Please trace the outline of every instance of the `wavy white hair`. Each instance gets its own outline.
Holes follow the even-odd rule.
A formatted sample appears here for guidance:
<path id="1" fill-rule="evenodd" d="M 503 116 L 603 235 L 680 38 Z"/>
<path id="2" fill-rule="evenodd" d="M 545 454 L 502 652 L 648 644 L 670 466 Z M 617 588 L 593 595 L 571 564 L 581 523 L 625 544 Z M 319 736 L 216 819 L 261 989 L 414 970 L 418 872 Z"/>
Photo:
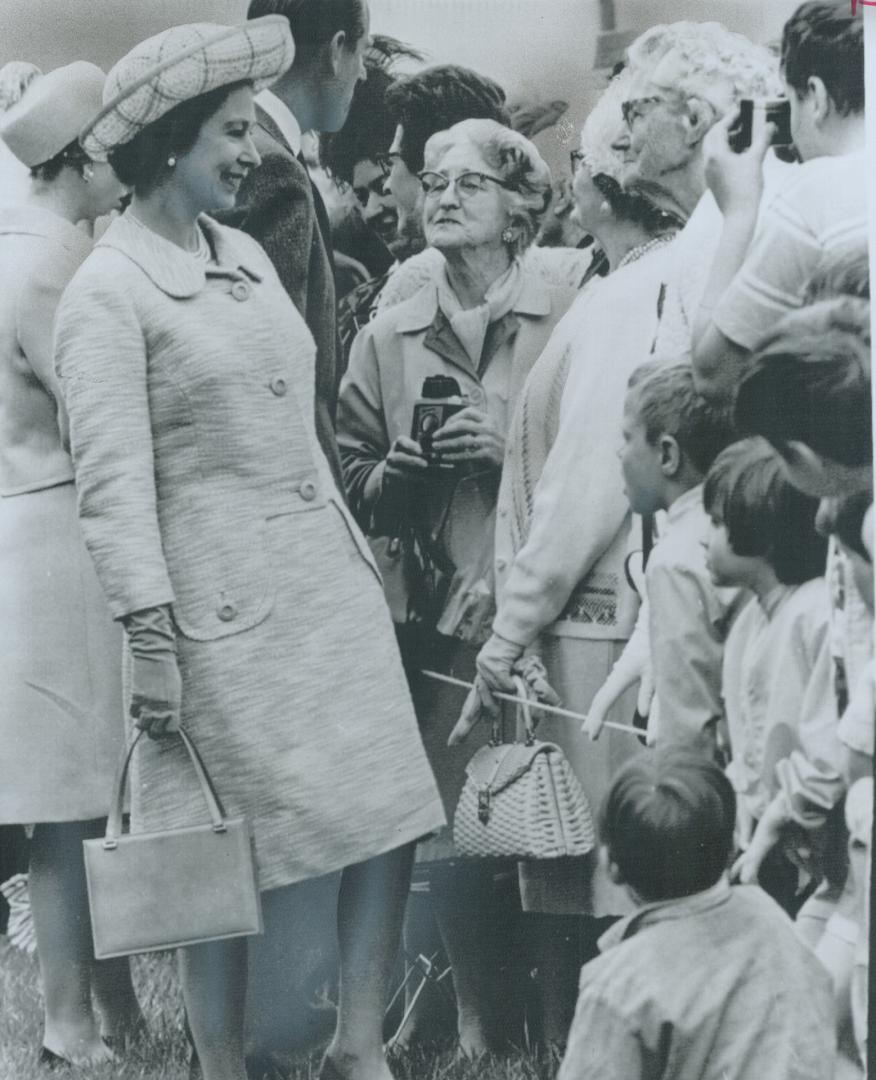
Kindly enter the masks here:
<path id="1" fill-rule="evenodd" d="M 765 98 L 781 96 L 783 89 L 779 74 L 779 59 L 766 47 L 755 44 L 743 35 L 729 30 L 721 23 L 681 21 L 652 27 L 633 42 L 628 49 L 629 65 L 635 75 L 645 74 L 652 83 L 687 97 L 698 97 L 708 102 L 719 115 L 724 115 L 742 98 Z"/>

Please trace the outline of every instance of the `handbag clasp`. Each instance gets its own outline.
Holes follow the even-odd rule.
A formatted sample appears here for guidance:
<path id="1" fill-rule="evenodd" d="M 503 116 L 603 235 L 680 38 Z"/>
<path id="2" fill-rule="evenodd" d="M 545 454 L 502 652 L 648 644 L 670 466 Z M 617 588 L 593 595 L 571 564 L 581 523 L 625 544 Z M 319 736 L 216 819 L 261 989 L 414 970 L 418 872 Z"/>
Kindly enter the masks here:
<path id="1" fill-rule="evenodd" d="M 491 812 L 491 793 L 489 787 L 483 787 L 478 790 L 478 818 L 484 825 L 488 824 Z"/>

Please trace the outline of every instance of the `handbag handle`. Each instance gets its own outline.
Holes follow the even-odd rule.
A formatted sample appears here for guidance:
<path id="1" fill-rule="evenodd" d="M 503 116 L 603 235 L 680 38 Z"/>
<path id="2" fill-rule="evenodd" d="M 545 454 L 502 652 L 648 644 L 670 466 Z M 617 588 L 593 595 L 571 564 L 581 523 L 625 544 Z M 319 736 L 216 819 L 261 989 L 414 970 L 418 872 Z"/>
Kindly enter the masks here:
<path id="1" fill-rule="evenodd" d="M 525 731 L 525 745 L 532 746 L 535 741 L 535 727 L 532 717 L 529 701 L 531 701 L 528 683 L 520 676 L 516 674 L 512 676 L 516 690 L 516 696 L 521 699 L 518 705 L 518 715 L 522 718 Z"/>
<path id="2" fill-rule="evenodd" d="M 113 795 L 102 847 L 107 850 L 116 849 L 122 830 L 123 803 L 130 763 L 137 744 L 145 732 L 141 728 L 128 745 L 120 762 L 114 782 Z M 225 811 L 200 754 L 189 736 L 184 730 L 180 729 L 178 733 L 187 751 L 198 779 L 201 790 L 209 812 L 214 832 L 225 832 L 227 828 Z"/>

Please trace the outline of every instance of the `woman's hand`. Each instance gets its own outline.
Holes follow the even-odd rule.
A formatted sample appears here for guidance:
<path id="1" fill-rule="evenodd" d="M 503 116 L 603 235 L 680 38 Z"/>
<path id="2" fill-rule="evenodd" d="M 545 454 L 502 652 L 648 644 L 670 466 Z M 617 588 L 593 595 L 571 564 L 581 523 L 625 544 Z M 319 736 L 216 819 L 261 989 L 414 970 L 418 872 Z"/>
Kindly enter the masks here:
<path id="1" fill-rule="evenodd" d="M 474 406 L 467 406 L 450 418 L 433 436 L 433 447 L 441 456 L 442 462 L 461 464 L 470 462 L 500 469 L 504 461 L 505 439 L 490 416 Z"/>
<path id="2" fill-rule="evenodd" d="M 740 214 L 756 216 L 763 192 L 763 164 L 776 125 L 767 122 L 764 107 L 756 105 L 753 111 L 751 146 L 737 153 L 731 148 L 729 140 L 730 132 L 739 119 L 739 109 L 734 110 L 715 124 L 703 139 L 704 160 L 706 180 L 725 219 Z"/>
<path id="3" fill-rule="evenodd" d="M 180 731 L 182 685 L 176 654 L 176 639 L 169 607 L 164 605 L 132 613 L 123 618 L 132 660 L 130 713 L 137 727 L 143 730 L 152 738 L 158 738 Z"/>
<path id="4" fill-rule="evenodd" d="M 448 739 L 447 746 L 453 746 L 462 743 L 481 719 L 486 718 L 492 721 L 498 714 L 500 707 L 487 685 L 480 675 L 476 675 L 473 686 L 466 698 L 461 714 Z"/>
<path id="5" fill-rule="evenodd" d="M 428 464 L 418 443 L 412 439 L 404 436 L 400 436 L 394 440 L 385 460 L 383 475 L 383 489 L 395 491 L 413 481 L 422 480 L 427 474 Z"/>
<path id="6" fill-rule="evenodd" d="M 130 712 L 136 726 L 155 739 L 178 732 L 180 727 L 181 691 L 181 679 L 175 655 L 170 655 L 159 660 L 155 658 L 134 657 L 132 675 L 132 696 Z"/>
<path id="7" fill-rule="evenodd" d="M 512 675 L 512 670 L 523 654 L 524 647 L 509 641 L 494 632 L 481 649 L 476 659 L 478 674 L 490 690 L 516 694 L 516 688 Z"/>
<path id="8" fill-rule="evenodd" d="M 582 725 L 581 729 L 592 741 L 596 741 L 599 737 L 603 728 L 608 713 L 620 695 L 611 691 L 609 683 L 604 683 L 592 700 L 587 713 L 587 719 Z"/>
<path id="9" fill-rule="evenodd" d="M 748 847 L 735 861 L 730 873 L 731 880 L 736 880 L 743 884 L 757 884 L 760 868 L 765 858 L 781 838 L 782 830 L 787 818 L 784 809 L 784 801 L 778 796 L 768 807 L 758 822 Z"/>

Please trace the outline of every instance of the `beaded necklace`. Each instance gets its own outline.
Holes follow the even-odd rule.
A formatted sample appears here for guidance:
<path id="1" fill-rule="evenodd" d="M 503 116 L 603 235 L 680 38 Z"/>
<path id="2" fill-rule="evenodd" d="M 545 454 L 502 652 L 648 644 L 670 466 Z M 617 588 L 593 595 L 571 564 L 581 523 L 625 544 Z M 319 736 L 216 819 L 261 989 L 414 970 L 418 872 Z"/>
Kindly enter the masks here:
<path id="1" fill-rule="evenodd" d="M 676 233 L 668 233 L 654 238 L 644 243 L 634 247 L 621 259 L 616 268 L 618 270 L 631 263 L 640 259 L 652 250 L 671 242 L 675 237 Z"/>

